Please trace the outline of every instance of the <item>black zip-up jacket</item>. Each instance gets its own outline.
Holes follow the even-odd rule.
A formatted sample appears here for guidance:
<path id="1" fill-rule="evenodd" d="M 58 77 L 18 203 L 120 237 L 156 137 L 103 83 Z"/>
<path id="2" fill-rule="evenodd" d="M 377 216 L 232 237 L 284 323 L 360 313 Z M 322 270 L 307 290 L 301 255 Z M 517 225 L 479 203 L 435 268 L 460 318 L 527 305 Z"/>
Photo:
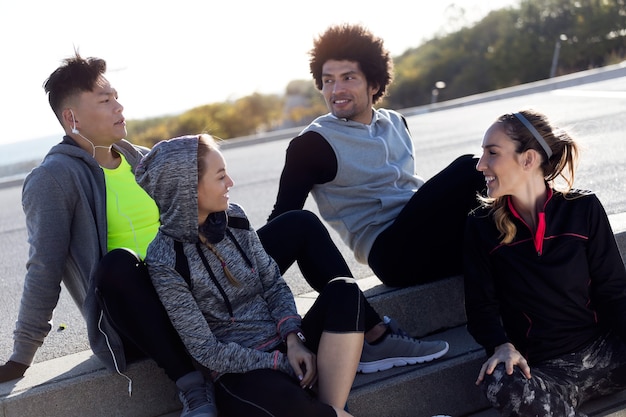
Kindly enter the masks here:
<path id="1" fill-rule="evenodd" d="M 575 191 L 565 194 L 553 192 L 546 203 L 535 236 L 508 202 L 518 231 L 512 243 L 504 245 L 488 210 L 483 208 L 471 213 L 467 222 L 465 238 L 465 278 L 466 308 L 469 332 L 490 356 L 495 347 L 510 341 L 532 364 L 579 350 L 608 329 L 615 329 L 622 338 L 626 333 L 626 270 L 606 214 L 600 202 L 594 194 L 582 191 Z"/>

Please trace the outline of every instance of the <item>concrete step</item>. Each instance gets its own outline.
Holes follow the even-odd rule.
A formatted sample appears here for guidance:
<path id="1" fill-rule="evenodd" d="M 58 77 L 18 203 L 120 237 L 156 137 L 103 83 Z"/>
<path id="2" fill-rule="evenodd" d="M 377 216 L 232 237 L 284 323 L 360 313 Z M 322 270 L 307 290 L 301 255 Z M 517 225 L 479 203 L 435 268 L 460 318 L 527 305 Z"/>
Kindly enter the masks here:
<path id="1" fill-rule="evenodd" d="M 428 363 L 397 368 L 374 374 L 357 375 L 349 400 L 349 410 L 356 416 L 362 417 L 379 416 L 412 417 L 440 415 L 460 416 L 488 406 L 480 391 L 474 384 L 479 369 L 484 359 L 483 349 L 474 342 L 463 325 L 437 333 L 423 339 L 444 339 L 450 344 L 450 350 L 444 357 Z"/>
<path id="2" fill-rule="evenodd" d="M 31 417 L 38 416 L 55 417 L 70 416 L 93 417 L 152 417 L 179 409 L 181 405 L 174 385 L 153 361 L 147 360 L 132 364 L 125 373 L 133 382 L 132 398 L 128 394 L 128 380 L 105 369 L 100 361 L 89 350 L 34 364 L 21 379 L 0 384 L 0 417 Z"/>
<path id="3" fill-rule="evenodd" d="M 368 374 L 357 374 L 349 399 L 348 406 L 351 413 L 359 417 L 387 416 L 392 417 L 428 417 L 439 414 L 457 415 L 488 407 L 478 388 L 473 389 L 473 382 L 476 377 L 475 369 L 482 363 L 482 349 L 476 345 L 462 326 L 428 337 L 424 339 L 442 338 L 450 342 L 450 350 L 444 357 L 428 363 L 391 369 L 386 371 Z M 159 417 L 178 417 L 176 413 L 169 413 Z"/>
<path id="4" fill-rule="evenodd" d="M 482 352 L 465 330 L 463 309 L 458 307 L 462 300 L 462 281 L 459 276 L 429 284 L 405 289 L 393 289 L 382 286 L 375 276 L 357 281 L 379 313 L 395 317 L 410 334 L 446 340 L 450 343 L 450 350 L 443 358 L 429 363 L 399 368 L 377 373 L 357 376 L 349 402 L 350 409 L 358 416 L 382 415 L 411 416 L 427 415 L 421 413 L 442 414 L 441 407 L 448 412 L 457 410 L 470 411 L 484 404 L 481 397 L 463 387 L 467 384 L 472 385 Z M 80 415 L 84 417 L 99 416 L 140 416 L 153 417 L 181 411 L 174 385 L 152 361 L 144 361 L 131 365 L 126 373 L 133 381 L 133 396 L 128 396 L 128 380 L 106 370 L 91 352 L 87 351 L 33 365 L 22 379 L 0 384 L 0 417 L 45 415 L 49 417 Z M 444 385 L 469 394 L 463 396 L 464 407 L 448 408 Z M 300 313 L 305 314 L 317 295 L 312 293 L 297 297 L 296 302 Z M 442 311 L 443 320 L 432 312 Z M 408 397 L 417 401 L 407 401 Z"/>

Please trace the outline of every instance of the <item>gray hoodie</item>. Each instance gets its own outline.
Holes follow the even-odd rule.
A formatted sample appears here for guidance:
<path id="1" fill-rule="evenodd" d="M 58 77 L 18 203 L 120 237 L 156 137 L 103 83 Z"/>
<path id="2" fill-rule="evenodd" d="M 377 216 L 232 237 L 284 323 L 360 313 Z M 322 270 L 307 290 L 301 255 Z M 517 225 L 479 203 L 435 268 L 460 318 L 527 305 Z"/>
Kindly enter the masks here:
<path id="1" fill-rule="evenodd" d="M 289 332 L 299 329 L 301 319 L 297 313 L 293 296 L 274 261 L 264 250 L 255 231 L 247 225 L 246 215 L 241 207 L 231 203 L 227 212 L 228 219 L 244 219 L 247 227 L 227 227 L 225 237 L 214 245 L 240 284 L 236 286 L 229 282 L 217 257 L 204 245 L 199 242 L 197 188 L 198 183 L 197 160 L 198 136 L 186 136 L 157 143 L 136 169 L 136 180 L 155 201 L 159 208 L 161 224 L 158 234 L 148 248 L 146 259 L 152 280 L 173 324 L 193 358 L 205 367 L 219 373 L 240 373 L 263 368 L 279 369 L 294 375 L 285 355 L 276 350 Z M 175 240 L 182 242 L 190 273 L 191 287 L 176 269 Z M 199 251 L 206 257 L 209 268 L 203 263 Z"/>
<path id="2" fill-rule="evenodd" d="M 104 173 L 94 158 L 75 143 L 70 137 L 66 137 L 49 151 L 42 163 L 27 176 L 23 184 L 22 199 L 30 247 L 21 305 L 14 335 L 14 349 L 10 360 L 30 365 L 37 350 L 50 330 L 53 311 L 57 304 L 62 281 L 86 320 L 91 350 L 111 369 L 124 370 L 126 365 L 121 339 L 103 315 L 95 294 L 92 277 L 99 261 L 107 251 L 106 191 Z M 148 149 L 135 146 L 123 140 L 114 145 L 114 149 L 125 156 L 132 168 Z"/>

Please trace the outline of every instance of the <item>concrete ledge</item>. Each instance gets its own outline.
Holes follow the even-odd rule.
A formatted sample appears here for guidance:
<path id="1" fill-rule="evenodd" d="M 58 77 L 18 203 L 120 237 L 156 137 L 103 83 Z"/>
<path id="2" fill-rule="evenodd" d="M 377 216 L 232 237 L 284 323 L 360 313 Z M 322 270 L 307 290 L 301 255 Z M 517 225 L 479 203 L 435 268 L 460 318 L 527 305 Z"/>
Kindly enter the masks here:
<path id="1" fill-rule="evenodd" d="M 428 363 L 392 369 L 374 374 L 358 374 L 349 398 L 349 409 L 355 416 L 364 417 L 385 416 L 402 417 L 431 416 L 440 414 L 458 416 L 489 407 L 479 389 L 474 384 L 478 370 L 484 360 L 484 351 L 468 334 L 463 325 L 423 339 L 442 339 L 449 342 L 450 350 L 444 357 Z"/>
<path id="2" fill-rule="evenodd" d="M 133 382 L 131 398 L 128 393 L 128 380 L 105 369 L 100 361 L 88 350 L 71 355 L 35 364 L 26 372 L 24 378 L 0 384 L 0 417 L 14 417 L 37 416 L 56 417 L 79 416 L 84 417 L 123 416 L 152 417 L 181 408 L 175 386 L 154 362 L 148 360 L 132 364 L 125 373 Z"/>
<path id="3" fill-rule="evenodd" d="M 402 329 L 413 336 L 421 337 L 464 324 L 466 320 L 464 308 L 463 280 L 462 276 L 458 276 L 442 279 L 435 282 L 404 288 L 389 287 L 382 284 L 377 277 L 373 276 L 356 281 L 370 303 L 379 314 L 395 318 L 400 322 Z M 317 292 L 311 292 L 296 297 L 296 303 L 300 314 L 304 314 L 317 298 Z"/>

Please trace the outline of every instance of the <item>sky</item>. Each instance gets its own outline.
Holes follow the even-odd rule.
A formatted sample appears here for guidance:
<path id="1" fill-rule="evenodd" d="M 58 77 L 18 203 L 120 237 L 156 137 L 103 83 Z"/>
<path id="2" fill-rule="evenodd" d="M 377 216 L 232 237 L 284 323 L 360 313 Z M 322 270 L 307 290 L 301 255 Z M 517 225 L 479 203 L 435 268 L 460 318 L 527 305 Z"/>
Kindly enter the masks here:
<path id="1" fill-rule="evenodd" d="M 356 1 L 320 0 L 306 3 L 292 0 L 233 0 L 221 1 L 199 0 L 111 0 L 100 2 L 89 0 L 24 0 L 15 2 L 5 1 L 0 5 L 0 81 L 1 85 L 0 110 L 3 127 L 0 144 L 14 142 L 62 133 L 61 127 L 52 113 L 42 86 L 51 72 L 77 49 L 83 57 L 94 56 L 107 60 L 107 78 L 118 91 L 126 119 L 138 119 L 176 114 L 201 105 L 232 100 L 252 94 L 283 94 L 288 83 L 296 79 L 311 79 L 308 68 L 308 54 L 314 38 L 330 25 L 344 23 L 361 23 L 382 39 L 392 56 L 397 56 L 438 34 L 444 34 L 481 19 L 491 10 L 520 4 L 517 0 L 422 0 L 400 1 L 360 0 Z"/>

